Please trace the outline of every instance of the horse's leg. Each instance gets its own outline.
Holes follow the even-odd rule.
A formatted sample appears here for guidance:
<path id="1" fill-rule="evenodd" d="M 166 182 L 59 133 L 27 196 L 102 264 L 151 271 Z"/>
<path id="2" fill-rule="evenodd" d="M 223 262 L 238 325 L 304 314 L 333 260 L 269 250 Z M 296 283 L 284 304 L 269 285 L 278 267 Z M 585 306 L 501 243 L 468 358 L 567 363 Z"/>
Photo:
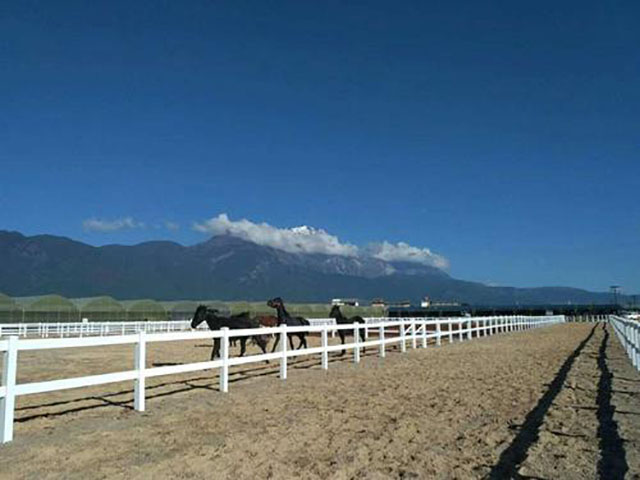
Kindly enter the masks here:
<path id="1" fill-rule="evenodd" d="M 341 340 L 341 344 L 344 345 L 345 341 L 345 335 L 344 330 L 338 330 L 339 335 Z M 340 352 L 339 356 L 343 356 L 345 354 L 345 350 L 343 348 Z"/>
<path id="2" fill-rule="evenodd" d="M 278 344 L 280 339 L 280 335 L 276 335 L 275 337 L 275 341 L 273 345 L 271 353 L 273 353 L 275 350 Z"/>
<path id="3" fill-rule="evenodd" d="M 265 337 L 266 336 L 259 337 L 255 336 L 254 339 L 264 354 L 268 353 L 266 348 L 267 346 L 267 341 Z M 269 360 L 265 360 L 265 363 L 269 364 Z"/>
<path id="4" fill-rule="evenodd" d="M 211 360 L 214 360 L 216 357 L 217 355 L 219 358 L 220 354 L 220 340 L 219 338 L 215 338 L 214 340 L 214 344 L 211 357 Z"/>
<path id="5" fill-rule="evenodd" d="M 245 354 L 246 350 L 246 347 L 247 337 L 241 337 L 240 339 L 241 351 L 239 356 L 241 357 Z"/>
<path id="6" fill-rule="evenodd" d="M 364 329 L 359 329 L 359 332 L 361 340 L 364 344 L 365 340 L 365 336 Z M 366 347 L 363 347 L 363 353 L 366 353 Z"/>
<path id="7" fill-rule="evenodd" d="M 292 333 L 291 335 L 290 333 L 288 336 L 290 348 L 292 350 L 294 350 L 293 337 Z"/>
<path id="8" fill-rule="evenodd" d="M 305 350 L 307 348 L 306 333 L 303 333 L 302 336 L 302 342 L 304 345 Z"/>

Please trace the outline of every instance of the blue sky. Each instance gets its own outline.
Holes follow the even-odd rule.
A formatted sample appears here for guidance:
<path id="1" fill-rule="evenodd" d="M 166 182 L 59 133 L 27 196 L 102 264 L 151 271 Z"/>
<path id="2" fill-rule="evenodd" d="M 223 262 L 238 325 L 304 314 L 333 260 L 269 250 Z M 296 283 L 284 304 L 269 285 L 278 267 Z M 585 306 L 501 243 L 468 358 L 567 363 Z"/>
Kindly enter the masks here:
<path id="1" fill-rule="evenodd" d="M 350 245 L 387 241 L 428 248 L 448 259 L 450 273 L 459 278 L 513 286 L 567 285 L 605 291 L 614 282 L 630 293 L 640 292 L 640 2 L 583 2 L 197 2 L 7 2 L 0 13 L 0 164 L 0 229 L 64 235 L 96 245 L 167 239 L 190 245 L 207 237 L 192 226 L 225 212 L 233 220 L 247 219 L 284 228 L 304 224 L 323 229 Z M 105 232 L 82 227 L 86 220 L 122 223 L 123 228 Z"/>

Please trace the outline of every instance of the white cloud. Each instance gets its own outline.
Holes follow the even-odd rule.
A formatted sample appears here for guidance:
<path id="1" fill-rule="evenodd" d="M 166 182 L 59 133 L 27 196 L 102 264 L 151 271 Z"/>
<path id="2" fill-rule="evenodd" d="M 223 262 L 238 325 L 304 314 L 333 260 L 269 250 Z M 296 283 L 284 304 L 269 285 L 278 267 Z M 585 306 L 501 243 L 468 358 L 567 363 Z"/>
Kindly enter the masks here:
<path id="1" fill-rule="evenodd" d="M 112 232 L 127 229 L 145 228 L 145 224 L 137 221 L 130 217 L 125 217 L 113 220 L 106 220 L 94 218 L 87 219 L 83 221 L 83 227 L 85 231 L 108 232 Z"/>
<path id="2" fill-rule="evenodd" d="M 179 229 L 180 229 L 180 225 L 178 223 L 170 221 L 165 221 L 164 224 L 165 228 L 171 231 L 175 231 Z"/>
<path id="3" fill-rule="evenodd" d="M 294 253 L 314 253 L 349 256 L 358 256 L 358 247 L 350 244 L 341 243 L 337 237 L 329 234 L 323 230 L 304 226 L 287 229 L 278 228 L 265 223 L 257 224 L 245 219 L 234 221 L 230 220 L 227 214 L 222 214 L 201 223 L 194 223 L 194 230 L 215 235 L 222 235 L 227 234 L 262 245 L 271 247 Z"/>
<path id="4" fill-rule="evenodd" d="M 245 219 L 234 221 L 229 219 L 228 215 L 224 213 L 200 223 L 194 223 L 193 228 L 199 232 L 211 234 L 215 236 L 228 234 L 261 245 L 268 246 L 289 252 L 298 253 L 315 253 L 353 257 L 360 256 L 370 256 L 386 261 L 404 261 L 433 266 L 443 269 L 448 268 L 449 264 L 446 258 L 432 252 L 427 248 L 415 247 L 403 242 L 395 244 L 384 242 L 370 245 L 363 249 L 355 245 L 341 242 L 336 236 L 332 235 L 321 229 L 304 226 L 287 229 L 275 227 L 266 223 L 258 224 Z"/>
<path id="5" fill-rule="evenodd" d="M 433 266 L 442 269 L 448 268 L 449 264 L 448 260 L 442 256 L 434 253 L 429 248 L 421 248 L 412 246 L 404 242 L 399 242 L 395 244 L 385 241 L 381 243 L 371 245 L 367 248 L 371 256 L 388 262 L 399 261 L 410 262 Z"/>

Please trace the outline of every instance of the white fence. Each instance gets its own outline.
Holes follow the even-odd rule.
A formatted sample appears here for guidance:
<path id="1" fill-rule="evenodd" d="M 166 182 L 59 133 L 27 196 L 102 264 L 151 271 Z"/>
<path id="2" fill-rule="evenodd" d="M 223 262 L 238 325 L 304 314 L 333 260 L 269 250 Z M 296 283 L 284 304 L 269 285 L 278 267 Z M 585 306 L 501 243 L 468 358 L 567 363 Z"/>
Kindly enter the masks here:
<path id="1" fill-rule="evenodd" d="M 44 338 L 57 337 L 61 338 L 70 337 L 76 337 L 136 334 L 140 332 L 153 333 L 191 331 L 190 320 L 180 320 L 178 321 L 160 321 L 126 322 L 121 321 L 107 322 L 51 322 L 0 324 L 0 336 L 39 337 Z M 335 318 L 317 318 L 308 319 L 311 325 L 336 325 Z M 204 330 L 208 328 L 206 323 L 202 323 L 198 328 Z M 376 319 L 366 319 L 371 322 Z"/>
<path id="2" fill-rule="evenodd" d="M 280 365 L 280 378 L 287 379 L 287 359 L 298 356 L 320 355 L 322 369 L 328 369 L 329 353 L 344 350 L 353 350 L 353 361 L 359 364 L 361 351 L 364 347 L 378 347 L 379 357 L 385 357 L 387 345 L 398 344 L 401 352 L 406 352 L 407 342 L 414 348 L 427 348 L 429 343 L 440 345 L 444 337 L 448 342 L 469 340 L 499 333 L 517 331 L 564 322 L 564 316 L 549 316 L 535 317 L 511 316 L 437 319 L 383 319 L 377 323 L 338 325 L 317 325 L 297 327 L 282 326 L 269 328 L 231 330 L 157 333 L 148 333 L 144 331 L 131 335 L 105 336 L 93 337 L 24 339 L 14 335 L 0 341 L 0 351 L 3 357 L 2 383 L 0 387 L 0 441 L 4 443 L 12 440 L 15 403 L 15 398 L 19 396 L 133 380 L 134 384 L 134 408 L 139 411 L 145 411 L 145 379 L 153 377 L 216 368 L 220 369 L 219 379 L 221 392 L 228 392 L 229 367 L 268 360 L 278 360 Z M 135 347 L 135 358 L 132 370 L 114 373 L 19 384 L 16 383 L 18 355 L 20 351 L 84 347 L 93 347 L 129 344 Z M 150 368 L 146 368 L 146 344 L 156 342 L 179 341 L 221 338 L 221 359 L 210 361 Z M 235 337 L 244 337 L 265 334 L 280 335 L 279 352 L 243 357 L 229 358 L 229 339 Z M 321 334 L 321 346 L 297 350 L 288 350 L 287 334 L 300 332 Z M 329 332 L 343 329 L 354 337 L 352 343 L 330 345 L 328 341 Z M 368 329 L 370 338 L 377 334 L 377 339 L 362 341 L 359 336 L 360 329 Z"/>
<path id="3" fill-rule="evenodd" d="M 636 321 L 625 318 L 619 316 L 611 315 L 609 321 L 613 327 L 618 338 L 630 359 L 633 365 L 636 369 L 640 370 L 640 323 Z"/>
<path id="4" fill-rule="evenodd" d="M 22 337 L 58 337 L 62 338 L 76 336 L 80 337 L 89 336 L 122 335 L 133 334 L 141 331 L 152 333 L 186 331 L 190 331 L 190 320 L 182 321 L 109 322 L 53 322 L 0 324 L 0 337 L 14 335 Z"/>
<path id="5" fill-rule="evenodd" d="M 609 314 L 581 314 L 579 315 L 565 315 L 565 321 L 568 322 L 588 323 L 609 322 Z"/>

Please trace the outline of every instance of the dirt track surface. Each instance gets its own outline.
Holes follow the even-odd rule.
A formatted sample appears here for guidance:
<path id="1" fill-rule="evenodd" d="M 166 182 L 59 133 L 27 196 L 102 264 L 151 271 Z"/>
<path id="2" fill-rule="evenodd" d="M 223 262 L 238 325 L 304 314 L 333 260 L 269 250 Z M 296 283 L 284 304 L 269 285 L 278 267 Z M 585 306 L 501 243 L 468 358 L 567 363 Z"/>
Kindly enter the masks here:
<path id="1" fill-rule="evenodd" d="M 319 369 L 319 357 L 291 361 L 288 381 L 277 379 L 277 365 L 253 364 L 232 369 L 229 394 L 218 393 L 216 371 L 148 380 L 146 413 L 132 411 L 131 382 L 36 396 L 18 397 L 14 442 L 0 447 L 0 477 L 5 478 L 368 478 L 640 478 L 640 377 L 630 364 L 613 333 L 593 324 L 567 324 L 524 332 L 505 334 L 424 350 L 391 351 L 383 361 L 371 350 L 356 367 L 348 355 L 342 360 L 332 357 L 328 373 Z M 103 349 L 54 351 L 20 355 L 19 382 L 130 369 L 134 358 L 129 347 Z M 191 342 L 152 345 L 147 365 L 206 360 L 210 349 Z"/>

